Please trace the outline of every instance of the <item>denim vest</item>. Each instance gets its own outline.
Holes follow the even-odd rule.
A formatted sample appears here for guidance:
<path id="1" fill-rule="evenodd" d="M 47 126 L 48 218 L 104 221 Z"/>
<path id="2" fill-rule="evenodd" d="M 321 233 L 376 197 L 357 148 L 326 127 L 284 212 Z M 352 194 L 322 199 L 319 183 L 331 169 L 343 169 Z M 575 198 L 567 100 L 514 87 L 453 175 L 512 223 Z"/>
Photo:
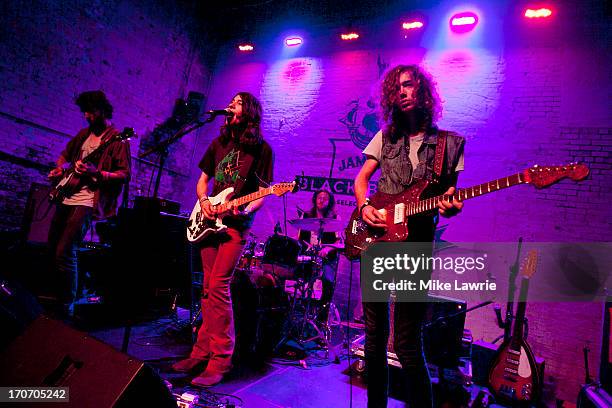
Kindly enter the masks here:
<path id="1" fill-rule="evenodd" d="M 432 128 L 425 136 L 417 154 L 419 162 L 414 170 L 409 158 L 410 144 L 407 137 L 401 137 L 394 141 L 389 136 L 387 132 L 383 132 L 383 139 L 380 164 L 381 174 L 378 183 L 378 191 L 389 194 L 398 194 L 405 190 L 416 180 L 426 180 L 434 183 L 434 161 L 438 135 L 438 128 Z M 455 168 L 463 151 L 465 139 L 452 132 L 447 132 L 446 140 L 445 157 L 439 184 L 432 189 L 442 194 L 450 186 L 451 180 L 450 176 L 455 173 Z"/>

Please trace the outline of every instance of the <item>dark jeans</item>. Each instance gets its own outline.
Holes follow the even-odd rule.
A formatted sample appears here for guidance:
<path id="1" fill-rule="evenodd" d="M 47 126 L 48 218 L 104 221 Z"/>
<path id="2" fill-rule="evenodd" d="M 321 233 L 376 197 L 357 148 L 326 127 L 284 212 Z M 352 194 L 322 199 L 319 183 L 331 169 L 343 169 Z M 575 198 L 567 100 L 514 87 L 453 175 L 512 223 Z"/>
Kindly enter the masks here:
<path id="1" fill-rule="evenodd" d="M 422 351 L 421 332 L 426 310 L 426 303 L 404 302 L 399 301 L 394 303 L 393 340 L 393 347 L 402 366 L 408 398 L 409 408 L 430 408 L 432 405 L 431 386 Z M 374 408 L 387 407 L 388 387 L 389 378 L 387 358 L 387 344 L 389 336 L 389 304 L 381 302 L 364 302 L 363 306 L 366 329 L 365 357 L 368 379 L 368 408 Z"/>
<path id="2" fill-rule="evenodd" d="M 50 254 L 53 260 L 53 264 L 56 275 L 56 290 L 59 302 L 66 304 L 70 304 L 76 300 L 78 285 L 77 249 L 84 237 L 90 225 L 93 208 L 90 207 L 59 204 L 50 225 L 48 240 Z"/>

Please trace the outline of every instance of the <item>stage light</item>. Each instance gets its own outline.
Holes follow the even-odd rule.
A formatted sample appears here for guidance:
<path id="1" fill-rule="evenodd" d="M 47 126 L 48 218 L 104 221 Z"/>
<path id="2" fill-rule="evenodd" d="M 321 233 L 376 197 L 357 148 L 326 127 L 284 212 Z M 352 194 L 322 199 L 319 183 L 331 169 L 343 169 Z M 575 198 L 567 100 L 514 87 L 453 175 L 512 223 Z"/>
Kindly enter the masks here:
<path id="1" fill-rule="evenodd" d="M 460 33 L 470 31 L 474 29 L 478 22 L 478 17 L 475 13 L 471 12 L 461 12 L 463 13 L 458 13 L 452 16 L 450 20 L 450 26 L 452 31 Z"/>
<path id="2" fill-rule="evenodd" d="M 285 44 L 288 46 L 296 46 L 301 45 L 303 41 L 302 38 L 298 37 L 290 37 L 285 39 Z"/>
<path id="3" fill-rule="evenodd" d="M 402 24 L 402 28 L 406 30 L 408 30 L 421 28 L 425 25 L 422 22 L 418 21 L 413 21 L 409 22 L 403 22 Z"/>
<path id="4" fill-rule="evenodd" d="M 529 8 L 525 10 L 524 16 L 527 18 L 543 18 L 550 17 L 552 14 L 552 10 L 547 8 L 533 9 Z"/>
<path id="5" fill-rule="evenodd" d="M 351 33 L 343 34 L 340 35 L 341 39 L 347 41 L 351 40 L 355 40 L 359 38 L 360 37 L 358 33 L 352 32 Z"/>
<path id="6" fill-rule="evenodd" d="M 254 46 L 250 44 L 239 44 L 238 47 L 239 51 L 245 52 L 249 52 L 254 50 Z"/>

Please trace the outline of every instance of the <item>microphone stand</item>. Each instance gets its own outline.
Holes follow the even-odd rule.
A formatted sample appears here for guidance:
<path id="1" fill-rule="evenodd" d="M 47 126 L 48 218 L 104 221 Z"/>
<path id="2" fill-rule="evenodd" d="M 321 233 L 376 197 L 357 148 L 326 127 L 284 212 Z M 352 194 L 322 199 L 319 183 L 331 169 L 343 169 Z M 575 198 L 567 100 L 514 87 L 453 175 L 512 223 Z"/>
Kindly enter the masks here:
<path id="1" fill-rule="evenodd" d="M 138 158 L 142 159 L 158 151 L 160 154 L 154 190 L 152 198 L 157 202 L 159 188 L 164 165 L 168 155 L 169 155 L 169 146 L 184 136 L 208 123 L 212 122 L 217 116 L 211 113 L 210 117 L 203 121 L 198 118 L 193 121 L 188 123 L 180 129 L 172 136 L 162 141 L 139 155 Z M 133 324 L 132 319 L 129 319 L 124 329 L 121 350 L 122 352 L 127 353 Z M 158 214 L 158 206 L 156 206 L 156 211 Z"/>
<path id="2" fill-rule="evenodd" d="M 187 124 L 180 129 L 172 136 L 158 143 L 157 145 L 150 148 L 137 157 L 141 159 L 146 157 L 155 152 L 159 152 L 159 161 L 155 184 L 152 198 L 157 199 L 162 175 L 165 162 L 169 154 L 169 146 L 181 138 L 206 124 L 211 122 L 218 116 L 213 114 L 203 122 L 199 118 Z"/>

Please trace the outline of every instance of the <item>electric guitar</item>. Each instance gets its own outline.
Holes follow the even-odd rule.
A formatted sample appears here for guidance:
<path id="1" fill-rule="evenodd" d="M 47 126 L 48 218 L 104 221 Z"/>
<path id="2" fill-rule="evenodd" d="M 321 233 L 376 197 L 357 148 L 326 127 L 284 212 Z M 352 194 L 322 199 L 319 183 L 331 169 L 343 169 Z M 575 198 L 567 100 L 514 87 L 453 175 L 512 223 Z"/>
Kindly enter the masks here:
<path id="1" fill-rule="evenodd" d="M 529 280 L 536 271 L 538 252 L 532 249 L 527 256 L 522 267 L 522 279 L 516 315 L 512 335 L 509 339 L 504 341 L 498 350 L 489 374 L 489 384 L 496 397 L 502 400 L 510 402 L 512 406 L 521 405 L 527 405 L 538 398 L 541 381 L 534 355 L 524 336 L 524 329 L 526 305 Z"/>
<path id="2" fill-rule="evenodd" d="M 209 197 L 210 204 L 220 213 L 225 212 L 230 206 L 235 207 L 243 205 L 269 195 L 273 194 L 280 197 L 288 192 L 296 192 L 298 187 L 296 181 L 289 183 L 279 183 L 269 187 L 233 200 L 230 198 L 234 191 L 233 187 L 225 189 L 215 196 Z M 187 240 L 193 243 L 199 242 L 209 235 L 222 231 L 227 228 L 218 216 L 213 220 L 205 218 L 201 211 L 201 207 L 198 200 L 193 209 L 188 222 L 187 231 Z"/>
<path id="3" fill-rule="evenodd" d="M 77 173 L 75 169 L 75 165 L 73 162 L 70 167 L 63 172 L 58 181 L 52 188 L 48 196 L 49 201 L 56 203 L 60 203 L 66 198 L 70 197 L 82 188 L 88 180 L 88 177 Z M 110 137 L 105 140 L 93 151 L 85 157 L 80 160 L 84 163 L 91 163 L 96 164 L 99 160 L 106 148 L 115 141 L 121 141 L 129 139 L 135 136 L 133 128 L 125 128 L 122 132 Z"/>
<path id="4" fill-rule="evenodd" d="M 532 184 L 538 189 L 547 187 L 563 179 L 568 177 L 575 181 L 583 180 L 590 173 L 587 165 L 576 163 L 563 166 L 547 166 L 541 167 L 537 165 L 516 174 L 475 186 L 457 190 L 454 195 L 441 195 L 423 199 L 419 198 L 430 182 L 420 180 L 401 193 L 397 194 L 388 194 L 377 192 L 371 198 L 371 204 L 382 213 L 386 220 L 387 229 L 371 227 L 362 220 L 358 209 L 353 211 L 346 230 L 345 251 L 345 256 L 350 259 L 357 259 L 363 251 L 376 242 L 400 242 L 405 241 L 409 234 L 407 223 L 407 217 L 435 210 L 439 202 L 445 200 L 452 201 L 453 197 L 461 200 L 465 200 L 520 184 Z"/>

